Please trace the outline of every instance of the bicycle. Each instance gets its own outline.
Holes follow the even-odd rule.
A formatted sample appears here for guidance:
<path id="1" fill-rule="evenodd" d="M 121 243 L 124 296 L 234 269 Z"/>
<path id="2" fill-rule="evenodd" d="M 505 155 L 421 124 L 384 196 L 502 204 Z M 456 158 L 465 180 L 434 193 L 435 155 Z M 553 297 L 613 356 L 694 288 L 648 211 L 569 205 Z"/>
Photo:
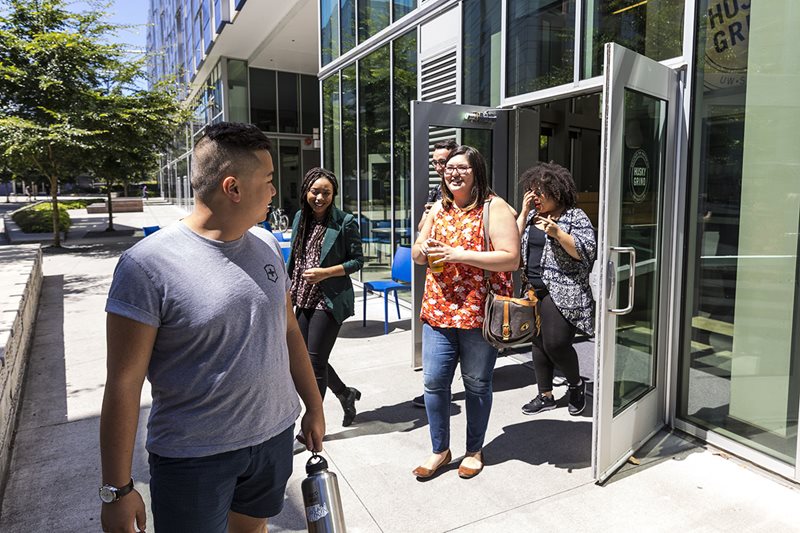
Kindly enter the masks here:
<path id="1" fill-rule="evenodd" d="M 288 217 L 284 212 L 282 208 L 277 207 L 270 210 L 269 218 L 269 222 L 274 231 L 286 232 L 289 228 L 289 221 Z"/>

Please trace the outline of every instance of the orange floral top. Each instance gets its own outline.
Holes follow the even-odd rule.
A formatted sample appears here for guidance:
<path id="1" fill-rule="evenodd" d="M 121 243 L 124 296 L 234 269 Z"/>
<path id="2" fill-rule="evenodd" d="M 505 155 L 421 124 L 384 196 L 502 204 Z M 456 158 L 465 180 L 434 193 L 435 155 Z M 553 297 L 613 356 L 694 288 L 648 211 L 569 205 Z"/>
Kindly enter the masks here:
<path id="1" fill-rule="evenodd" d="M 487 292 L 483 269 L 461 263 L 445 263 L 442 273 L 433 273 L 428 269 L 426 276 L 420 319 L 432 326 L 444 328 L 473 329 L 482 327 L 485 301 Z M 463 211 L 454 205 L 447 209 L 443 207 L 436 213 L 431 231 L 431 237 L 452 247 L 467 250 L 483 251 L 483 207 L 479 206 L 469 211 Z M 510 272 L 489 272 L 492 290 L 498 295 L 512 296 L 512 278 Z"/>

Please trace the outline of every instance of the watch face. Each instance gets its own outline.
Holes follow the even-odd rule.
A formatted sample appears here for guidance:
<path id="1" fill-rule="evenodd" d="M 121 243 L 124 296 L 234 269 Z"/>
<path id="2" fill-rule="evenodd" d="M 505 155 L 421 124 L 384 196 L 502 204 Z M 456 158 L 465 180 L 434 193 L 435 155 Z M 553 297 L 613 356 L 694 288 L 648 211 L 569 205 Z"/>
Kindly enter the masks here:
<path id="1" fill-rule="evenodd" d="M 110 487 L 106 486 L 102 486 L 99 491 L 99 495 L 101 500 L 105 503 L 113 503 L 116 499 L 116 491 Z"/>

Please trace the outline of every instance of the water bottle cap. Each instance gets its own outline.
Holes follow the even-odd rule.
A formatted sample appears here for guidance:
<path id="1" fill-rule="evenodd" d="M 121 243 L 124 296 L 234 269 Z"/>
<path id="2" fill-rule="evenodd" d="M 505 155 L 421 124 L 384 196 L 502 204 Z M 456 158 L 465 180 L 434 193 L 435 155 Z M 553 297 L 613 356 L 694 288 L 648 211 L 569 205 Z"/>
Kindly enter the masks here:
<path id="1" fill-rule="evenodd" d="M 311 458 L 307 462 L 306 467 L 306 471 L 308 475 L 319 473 L 328 469 L 328 465 L 326 460 L 321 456 L 315 453 L 313 453 Z"/>

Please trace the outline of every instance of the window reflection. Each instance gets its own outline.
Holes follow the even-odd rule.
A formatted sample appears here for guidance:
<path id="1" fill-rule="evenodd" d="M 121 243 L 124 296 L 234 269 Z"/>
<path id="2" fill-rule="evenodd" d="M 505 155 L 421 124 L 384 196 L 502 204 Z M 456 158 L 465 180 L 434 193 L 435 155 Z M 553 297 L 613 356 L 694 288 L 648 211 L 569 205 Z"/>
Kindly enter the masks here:
<path id="1" fill-rule="evenodd" d="M 386 276 L 391 260 L 391 190 L 390 125 L 391 103 L 387 97 L 390 93 L 389 48 L 387 44 L 359 61 L 359 138 L 360 166 L 359 170 L 361 230 L 364 247 L 365 265 L 362 271 L 362 280 L 368 280 Z"/>
<path id="2" fill-rule="evenodd" d="M 500 59 L 501 3 L 494 0 L 470 0 L 464 3 L 463 12 L 463 50 L 462 54 L 463 76 L 463 104 L 495 106 L 500 104 Z"/>
<path id="3" fill-rule="evenodd" d="M 583 70 L 582 75 L 587 78 L 600 75 L 603 63 L 603 44 L 610 42 L 614 42 L 657 61 L 682 55 L 684 0 L 620 0 L 611 2 L 604 0 L 589 0 L 586 7 Z M 739 0 L 729 0 L 734 4 Z"/>
<path id="4" fill-rule="evenodd" d="M 507 33 L 507 81 L 506 90 L 508 97 L 573 82 L 573 73 L 575 14 L 575 0 L 508 0 Z"/>
<path id="5" fill-rule="evenodd" d="M 679 416 L 793 465 L 796 461 L 798 404 L 800 400 L 797 329 L 798 289 L 798 214 L 800 210 L 796 170 L 800 165 L 795 132 L 800 82 L 792 65 L 774 59 L 792 54 L 789 4 L 751 2 L 760 24 L 750 27 L 750 1 L 699 1 L 698 17 L 691 178 L 693 199 L 688 232 L 694 243 L 687 256 L 686 307 L 692 316 L 686 318 L 682 347 Z M 749 47 L 751 39 L 762 46 Z"/>
<path id="6" fill-rule="evenodd" d="M 411 140 L 410 101 L 417 98 L 417 76 L 416 31 L 411 31 L 393 42 L 394 71 L 393 75 L 394 105 L 393 145 L 394 149 L 394 196 L 394 245 L 410 245 L 412 233 L 411 216 Z"/>

